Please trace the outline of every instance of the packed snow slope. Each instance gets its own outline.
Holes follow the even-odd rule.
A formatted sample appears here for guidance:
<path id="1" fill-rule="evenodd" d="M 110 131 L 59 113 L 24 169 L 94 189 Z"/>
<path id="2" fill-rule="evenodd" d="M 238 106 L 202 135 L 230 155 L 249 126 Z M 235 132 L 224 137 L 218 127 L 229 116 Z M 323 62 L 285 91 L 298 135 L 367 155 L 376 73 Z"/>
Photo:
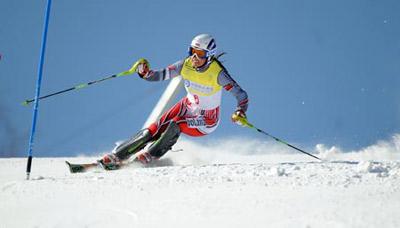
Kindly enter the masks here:
<path id="1" fill-rule="evenodd" d="M 185 140 L 180 141 L 175 148 L 183 151 L 171 152 L 153 167 L 144 167 L 134 164 L 117 171 L 94 170 L 86 173 L 70 174 L 63 160 L 82 162 L 94 161 L 96 157 L 52 158 L 34 158 L 31 180 L 25 180 L 26 159 L 16 158 L 0 159 L 0 227 L 175 227 L 360 227 L 400 227 L 400 136 L 395 135 L 392 140 L 375 144 L 360 151 L 344 152 L 337 148 L 328 148 L 318 144 L 313 151 L 317 155 L 324 158 L 323 162 L 270 142 L 251 141 L 238 144 L 235 139 L 201 145 Z"/>

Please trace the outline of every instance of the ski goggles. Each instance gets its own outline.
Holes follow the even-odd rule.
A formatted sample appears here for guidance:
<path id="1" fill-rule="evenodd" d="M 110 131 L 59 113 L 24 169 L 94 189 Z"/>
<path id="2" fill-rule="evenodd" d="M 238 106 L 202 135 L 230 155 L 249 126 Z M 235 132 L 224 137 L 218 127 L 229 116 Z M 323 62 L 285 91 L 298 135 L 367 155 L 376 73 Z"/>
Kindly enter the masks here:
<path id="1" fill-rule="evenodd" d="M 189 51 L 188 51 L 189 56 L 191 56 L 195 54 L 196 54 L 197 57 L 201 59 L 204 59 L 208 57 L 208 52 L 206 50 L 198 49 L 191 47 L 189 47 Z"/>
<path id="2" fill-rule="evenodd" d="M 201 59 L 205 59 L 209 57 L 210 56 L 210 52 L 205 50 L 193 48 L 194 47 L 189 47 L 189 51 L 188 52 L 189 56 L 191 56 L 195 54 L 196 54 L 197 57 Z"/>

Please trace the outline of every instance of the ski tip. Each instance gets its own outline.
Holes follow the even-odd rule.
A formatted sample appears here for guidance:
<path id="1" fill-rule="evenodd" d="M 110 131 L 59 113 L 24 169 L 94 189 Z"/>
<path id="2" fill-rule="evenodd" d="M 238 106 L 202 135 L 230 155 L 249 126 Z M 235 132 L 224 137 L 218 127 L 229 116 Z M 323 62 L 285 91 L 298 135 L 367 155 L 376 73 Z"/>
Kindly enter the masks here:
<path id="1" fill-rule="evenodd" d="M 68 166 L 70 173 L 76 173 L 85 172 L 86 170 L 85 166 L 80 164 L 71 164 L 70 162 L 66 161 L 65 162 Z"/>
<path id="2" fill-rule="evenodd" d="M 74 173 L 74 171 L 72 167 L 70 162 L 66 161 L 65 162 L 67 165 L 69 169 L 70 173 Z"/>

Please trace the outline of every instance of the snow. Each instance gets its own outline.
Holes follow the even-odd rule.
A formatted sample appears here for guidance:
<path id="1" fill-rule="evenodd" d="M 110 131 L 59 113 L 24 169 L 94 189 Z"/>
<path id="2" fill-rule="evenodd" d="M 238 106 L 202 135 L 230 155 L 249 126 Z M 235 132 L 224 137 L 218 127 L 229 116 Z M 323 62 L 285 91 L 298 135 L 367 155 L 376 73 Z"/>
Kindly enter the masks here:
<path id="1" fill-rule="evenodd" d="M 51 158 L 34 158 L 30 181 L 25 180 L 26 159 L 16 158 L 0 159 L 0 227 L 201 227 L 366 227 L 400 227 L 400 156 L 400 135 L 395 135 L 391 140 L 379 142 L 359 151 L 343 151 L 339 148 L 317 145 L 312 151 L 325 160 L 321 162 L 272 142 L 262 142 L 250 139 L 247 143 L 237 143 L 238 140 L 232 139 L 204 144 L 199 144 L 189 140 L 180 140 L 174 149 L 184 149 L 180 152 L 169 152 L 165 157 L 152 167 L 143 167 L 137 164 L 115 171 L 94 170 L 86 173 L 70 174 L 64 162 L 66 160 L 73 162 L 89 162 L 97 157 Z"/>

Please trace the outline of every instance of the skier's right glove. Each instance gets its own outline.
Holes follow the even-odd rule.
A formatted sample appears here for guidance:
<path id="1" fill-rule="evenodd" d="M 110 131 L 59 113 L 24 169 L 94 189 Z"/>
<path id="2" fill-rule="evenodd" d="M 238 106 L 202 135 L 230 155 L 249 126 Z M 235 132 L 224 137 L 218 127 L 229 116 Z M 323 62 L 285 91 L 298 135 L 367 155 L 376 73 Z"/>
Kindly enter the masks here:
<path id="1" fill-rule="evenodd" d="M 245 113 L 242 109 L 238 109 L 232 114 L 231 118 L 233 122 L 241 126 L 246 126 L 247 120 L 247 118 Z"/>
<path id="2" fill-rule="evenodd" d="M 150 65 L 148 61 L 146 59 L 142 58 L 135 62 L 135 63 L 131 68 L 129 71 L 132 73 L 137 72 L 138 74 L 142 79 L 144 77 L 149 73 L 150 69 Z"/>

